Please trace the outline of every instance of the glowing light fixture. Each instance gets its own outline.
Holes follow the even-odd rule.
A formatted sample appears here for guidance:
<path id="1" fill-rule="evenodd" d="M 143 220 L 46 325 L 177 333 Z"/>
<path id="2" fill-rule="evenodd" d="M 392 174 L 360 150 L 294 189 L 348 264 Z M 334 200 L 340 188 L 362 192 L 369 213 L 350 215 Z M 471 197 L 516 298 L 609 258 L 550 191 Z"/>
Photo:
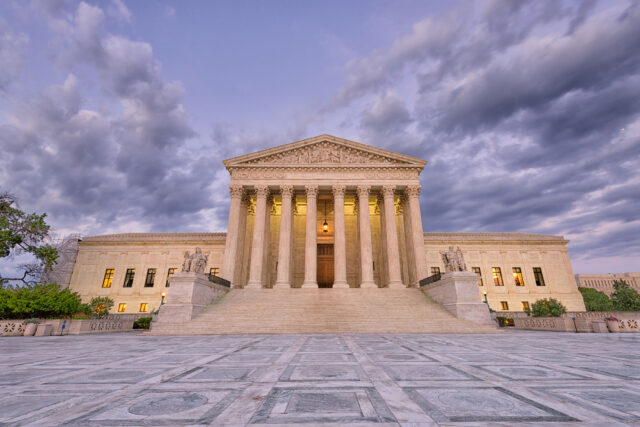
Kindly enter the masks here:
<path id="1" fill-rule="evenodd" d="M 328 224 L 326 218 L 326 199 L 324 202 L 324 219 L 323 228 L 323 232 L 326 233 L 328 232 Z"/>

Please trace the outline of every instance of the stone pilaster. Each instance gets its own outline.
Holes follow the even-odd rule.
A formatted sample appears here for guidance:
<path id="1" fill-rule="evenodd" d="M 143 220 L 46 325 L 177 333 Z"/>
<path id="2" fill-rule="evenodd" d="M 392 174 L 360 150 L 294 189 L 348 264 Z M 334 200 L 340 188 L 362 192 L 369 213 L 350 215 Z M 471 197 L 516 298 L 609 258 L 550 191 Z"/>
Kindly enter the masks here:
<path id="1" fill-rule="evenodd" d="M 318 286 L 317 281 L 317 220 L 317 205 L 318 185 L 309 185 L 305 187 L 307 203 L 306 225 L 305 238 L 305 266 L 304 281 L 302 285 L 303 288 L 314 288 Z"/>
<path id="2" fill-rule="evenodd" d="M 419 197 L 421 186 L 416 184 L 407 186 L 406 192 L 409 209 L 409 218 L 411 226 L 411 231 L 410 235 L 413 249 L 416 280 L 412 285 L 417 287 L 420 280 L 427 277 L 425 261 L 424 242 L 424 236 L 420 208 Z"/>
<path id="3" fill-rule="evenodd" d="M 385 224 L 387 257 L 389 277 L 389 288 L 400 288 L 405 286 L 402 284 L 398 241 L 395 217 L 395 208 L 394 204 L 395 186 L 387 185 L 389 186 L 383 186 L 382 191 L 384 200 Z"/>
<path id="4" fill-rule="evenodd" d="M 243 235 L 244 229 L 240 227 L 241 223 L 241 210 L 242 198 L 244 194 L 243 186 L 234 184 L 229 186 L 231 199 L 225 247 L 222 270 L 221 274 L 223 278 L 229 280 L 233 287 L 237 279 L 235 275 L 235 265 L 238 260 L 237 256 L 239 237 Z"/>
<path id="5" fill-rule="evenodd" d="M 359 203 L 358 214 L 360 236 L 361 281 L 360 288 L 373 288 L 377 287 L 374 280 L 373 267 L 373 256 L 371 234 L 371 228 L 369 206 L 369 200 L 370 186 L 366 185 L 359 185 L 357 189 Z"/>
<path id="6" fill-rule="evenodd" d="M 275 288 L 287 288 L 291 287 L 290 280 L 291 238 L 292 228 L 292 206 L 293 186 L 286 184 L 280 186 L 282 199 L 278 257 L 278 265 L 277 278 Z"/>
<path id="7" fill-rule="evenodd" d="M 346 229 L 345 224 L 344 201 L 346 187 L 343 185 L 335 185 L 332 189 L 334 197 L 334 231 L 335 235 L 334 240 L 334 279 L 333 288 L 348 288 L 346 262 Z"/>
<path id="8" fill-rule="evenodd" d="M 246 287 L 249 288 L 262 288 L 264 252 L 265 232 L 267 216 L 267 198 L 269 195 L 269 188 L 265 185 L 256 185 L 256 199 L 257 197 L 252 243 L 249 280 Z"/>

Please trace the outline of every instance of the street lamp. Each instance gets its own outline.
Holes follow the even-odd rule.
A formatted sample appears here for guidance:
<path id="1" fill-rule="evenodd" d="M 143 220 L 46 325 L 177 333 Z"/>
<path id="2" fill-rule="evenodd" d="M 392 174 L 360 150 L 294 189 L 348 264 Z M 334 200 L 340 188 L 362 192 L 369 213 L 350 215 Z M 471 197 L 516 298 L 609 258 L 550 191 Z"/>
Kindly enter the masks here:
<path id="1" fill-rule="evenodd" d="M 166 294 L 167 293 L 163 292 L 161 293 L 161 297 L 162 297 L 160 306 L 162 306 L 164 303 L 164 301 Z M 485 296 L 485 301 L 486 299 L 486 294 Z"/>

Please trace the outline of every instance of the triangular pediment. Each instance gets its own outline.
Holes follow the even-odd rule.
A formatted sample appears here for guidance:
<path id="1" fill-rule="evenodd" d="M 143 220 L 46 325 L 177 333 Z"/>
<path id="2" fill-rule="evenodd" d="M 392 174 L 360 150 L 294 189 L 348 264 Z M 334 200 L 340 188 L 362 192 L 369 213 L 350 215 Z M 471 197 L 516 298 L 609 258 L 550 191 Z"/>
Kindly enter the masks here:
<path id="1" fill-rule="evenodd" d="M 323 165 L 386 166 L 397 166 L 424 167 L 426 161 L 416 158 L 329 135 L 321 135 L 315 137 L 233 158 L 224 161 L 225 167 L 260 166 L 308 166 Z"/>

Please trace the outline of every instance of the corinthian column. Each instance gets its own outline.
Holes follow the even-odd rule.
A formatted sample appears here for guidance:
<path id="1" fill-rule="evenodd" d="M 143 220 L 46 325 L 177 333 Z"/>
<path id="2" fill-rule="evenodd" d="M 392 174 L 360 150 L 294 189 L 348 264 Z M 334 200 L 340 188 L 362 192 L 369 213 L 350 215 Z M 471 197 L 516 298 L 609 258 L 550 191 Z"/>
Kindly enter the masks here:
<path id="1" fill-rule="evenodd" d="M 414 255 L 415 271 L 416 282 L 411 285 L 417 287 L 420 280 L 426 277 L 425 255 L 424 248 L 424 238 L 419 200 L 420 189 L 420 185 L 414 184 L 416 185 L 408 185 L 406 191 L 409 207 L 409 218 L 411 226 L 411 236 Z"/>
<path id="2" fill-rule="evenodd" d="M 262 284 L 264 253 L 265 232 L 267 216 L 267 198 L 269 194 L 269 188 L 265 185 L 256 185 L 256 193 L 257 199 L 253 233 L 252 248 L 251 253 L 249 281 L 246 286 L 248 288 L 261 288 Z"/>
<path id="3" fill-rule="evenodd" d="M 387 185 L 382 188 L 384 203 L 385 219 L 386 243 L 389 278 L 389 288 L 399 288 L 403 287 L 401 276 L 398 239 L 395 215 L 394 197 L 395 193 L 395 186 Z"/>
<path id="4" fill-rule="evenodd" d="M 346 243 L 345 226 L 344 199 L 346 187 L 343 185 L 333 185 L 334 205 L 334 230 L 335 234 L 334 249 L 334 279 L 333 288 L 348 288 L 346 268 Z"/>
<path id="5" fill-rule="evenodd" d="M 278 267 L 277 278 L 275 288 L 290 288 L 290 263 L 291 241 L 292 219 L 292 205 L 293 185 L 280 185 L 282 199 L 281 212 L 281 217 L 279 241 L 278 262 Z"/>
<path id="6" fill-rule="evenodd" d="M 241 204 L 244 191 L 242 185 L 233 184 L 229 186 L 231 199 L 224 255 L 221 276 L 231 282 L 231 286 L 235 285 L 236 278 L 234 274 L 235 270 L 235 265 L 237 261 L 237 256 L 239 236 L 243 233 L 240 226 L 241 220 Z"/>
<path id="7" fill-rule="evenodd" d="M 309 185 L 305 187 L 306 191 L 307 206 L 305 244 L 305 266 L 304 281 L 301 288 L 317 288 L 317 228 L 317 203 L 318 185 Z"/>
<path id="8" fill-rule="evenodd" d="M 361 185 L 357 187 L 358 198 L 359 200 L 358 217 L 360 237 L 361 265 L 361 279 L 360 288 L 373 288 L 377 287 L 374 281 L 373 268 L 373 259 L 371 235 L 370 215 L 369 208 L 369 198 L 370 186 Z"/>

